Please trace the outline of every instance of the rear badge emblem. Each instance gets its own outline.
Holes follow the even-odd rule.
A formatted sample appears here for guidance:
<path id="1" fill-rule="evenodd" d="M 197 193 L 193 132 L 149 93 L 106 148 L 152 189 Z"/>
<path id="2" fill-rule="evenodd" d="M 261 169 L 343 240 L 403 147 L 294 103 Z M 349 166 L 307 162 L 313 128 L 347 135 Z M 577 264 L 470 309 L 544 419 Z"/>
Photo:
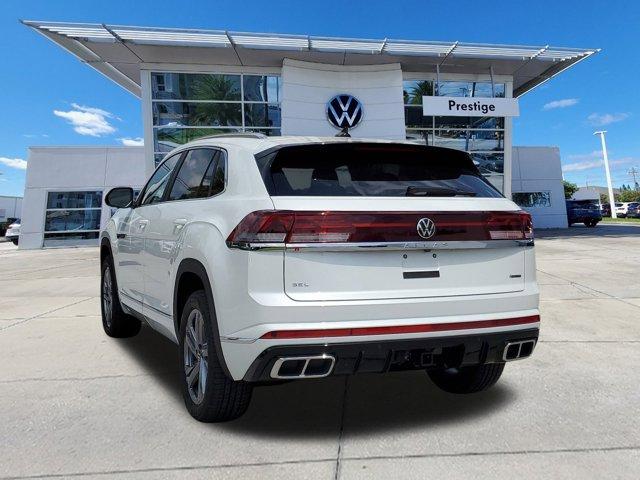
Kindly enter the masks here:
<path id="1" fill-rule="evenodd" d="M 433 237 L 436 231 L 435 223 L 429 218 L 426 217 L 419 220 L 416 227 L 418 235 L 423 238 L 426 239 Z"/>

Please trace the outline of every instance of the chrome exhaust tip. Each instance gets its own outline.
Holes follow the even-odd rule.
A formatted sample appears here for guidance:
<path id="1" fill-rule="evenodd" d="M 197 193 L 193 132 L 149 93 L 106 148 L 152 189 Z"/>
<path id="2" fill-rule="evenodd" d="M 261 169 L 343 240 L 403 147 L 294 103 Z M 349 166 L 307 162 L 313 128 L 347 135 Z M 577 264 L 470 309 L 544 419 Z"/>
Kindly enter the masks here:
<path id="1" fill-rule="evenodd" d="M 536 340 L 530 339 L 531 340 L 526 340 L 507 343 L 504 350 L 503 355 L 503 359 L 505 362 L 517 360 L 529 357 L 532 353 L 536 344 Z"/>
<path id="2" fill-rule="evenodd" d="M 321 355 L 290 357 L 281 357 L 276 360 L 271 370 L 270 377 L 277 379 L 319 378 L 329 376 L 335 364 L 335 357 L 327 354 Z"/>

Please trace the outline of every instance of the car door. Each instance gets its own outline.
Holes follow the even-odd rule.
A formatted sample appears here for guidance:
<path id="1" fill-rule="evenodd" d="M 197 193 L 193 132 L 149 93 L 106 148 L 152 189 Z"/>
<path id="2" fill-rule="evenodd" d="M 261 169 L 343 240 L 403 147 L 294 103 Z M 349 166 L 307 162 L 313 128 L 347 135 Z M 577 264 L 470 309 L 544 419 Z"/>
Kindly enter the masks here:
<path id="1" fill-rule="evenodd" d="M 145 235 L 149 220 L 156 212 L 163 200 L 165 191 L 171 176 L 182 155 L 180 152 L 160 164 L 147 183 L 123 224 L 127 231 L 123 231 L 119 236 L 119 250 L 124 252 L 119 261 L 119 268 L 122 272 L 126 272 L 124 276 L 125 280 L 124 285 L 120 285 L 123 301 L 130 306 L 142 313 L 144 309 L 144 245 Z"/>
<path id="2" fill-rule="evenodd" d="M 199 204 L 212 194 L 212 188 L 220 155 L 218 150 L 208 148 L 189 149 L 185 154 L 173 177 L 164 202 L 147 215 L 148 223 L 146 228 L 144 261 L 145 269 L 145 314 L 169 329 L 173 329 L 173 285 L 170 281 L 173 263 L 178 255 L 178 246 L 183 233 L 200 209 Z"/>

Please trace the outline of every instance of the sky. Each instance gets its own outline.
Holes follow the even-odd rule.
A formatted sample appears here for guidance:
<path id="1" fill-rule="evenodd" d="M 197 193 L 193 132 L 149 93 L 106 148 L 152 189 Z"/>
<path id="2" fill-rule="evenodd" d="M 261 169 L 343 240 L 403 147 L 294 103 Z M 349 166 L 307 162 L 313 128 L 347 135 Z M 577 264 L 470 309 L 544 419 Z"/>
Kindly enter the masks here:
<path id="1" fill-rule="evenodd" d="M 412 1 L 273 1 L 109 0 L 3 0 L 0 16 L 0 102 L 4 112 L 0 134 L 0 195 L 22 195 L 29 145 L 111 145 L 136 144 L 142 141 L 141 101 L 45 38 L 19 23 L 19 19 L 250 31 L 369 38 L 383 38 L 595 48 L 603 50 L 520 98 L 520 117 L 514 120 L 514 146 L 559 146 L 565 179 L 584 185 L 605 185 L 599 139 L 592 132 L 605 129 L 614 186 L 632 183 L 628 170 L 634 166 L 640 171 L 640 96 L 638 87 L 640 72 L 637 50 L 640 43 L 640 2 L 622 1 L 596 2 L 592 0 L 568 1 L 485 2 L 460 0 L 453 2 Z"/>

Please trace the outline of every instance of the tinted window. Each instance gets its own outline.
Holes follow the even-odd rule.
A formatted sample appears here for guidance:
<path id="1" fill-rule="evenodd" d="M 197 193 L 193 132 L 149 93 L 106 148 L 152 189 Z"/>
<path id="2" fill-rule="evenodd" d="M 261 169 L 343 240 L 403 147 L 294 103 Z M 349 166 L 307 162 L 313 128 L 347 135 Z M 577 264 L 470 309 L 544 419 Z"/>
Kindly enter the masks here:
<path id="1" fill-rule="evenodd" d="M 97 208 L 101 207 L 102 201 L 102 191 L 69 191 L 65 192 L 48 192 L 47 209 L 78 208 Z"/>
<path id="2" fill-rule="evenodd" d="M 168 159 L 159 166 L 148 182 L 144 190 L 143 197 L 140 203 L 142 205 L 156 203 L 161 201 L 172 171 L 176 165 L 180 158 L 181 154 L 176 154 Z"/>
<path id="3" fill-rule="evenodd" d="M 454 150 L 410 145 L 360 144 L 309 145 L 286 147 L 266 156 L 258 157 L 258 164 L 270 195 L 283 196 L 450 196 L 456 194 L 462 194 L 480 197 L 501 197 L 500 193 L 481 176 L 468 154 Z"/>
<path id="4" fill-rule="evenodd" d="M 220 152 L 217 156 L 215 164 L 215 168 L 211 169 L 213 173 L 211 180 L 211 188 L 210 195 L 216 195 L 220 193 L 224 190 L 225 186 L 226 168 L 226 157 L 224 152 Z"/>
<path id="5" fill-rule="evenodd" d="M 174 181 L 168 200 L 178 200 L 205 197 L 209 195 L 209 190 L 211 183 L 212 171 L 211 166 L 214 162 L 216 151 L 209 149 L 193 149 L 187 153 Z"/>

